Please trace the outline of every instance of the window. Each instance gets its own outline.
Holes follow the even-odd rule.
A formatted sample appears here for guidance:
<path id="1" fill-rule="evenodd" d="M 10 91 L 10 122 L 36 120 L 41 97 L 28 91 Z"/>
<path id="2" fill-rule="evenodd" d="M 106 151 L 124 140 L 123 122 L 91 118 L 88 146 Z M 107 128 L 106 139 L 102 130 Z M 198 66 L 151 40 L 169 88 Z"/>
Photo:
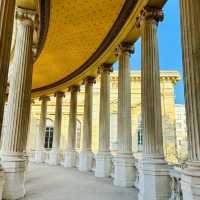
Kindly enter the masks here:
<path id="1" fill-rule="evenodd" d="M 53 122 L 51 119 L 47 119 L 46 122 L 45 138 L 45 142 L 44 147 L 48 149 L 51 149 L 52 148 L 53 140 L 53 135 L 54 131 Z"/>
<path id="2" fill-rule="evenodd" d="M 53 140 L 53 136 L 54 128 L 52 127 L 46 127 L 45 136 L 45 148 L 51 149 L 52 148 Z"/>
<path id="3" fill-rule="evenodd" d="M 142 132 L 140 128 L 138 131 L 138 145 L 142 145 L 143 143 Z"/>

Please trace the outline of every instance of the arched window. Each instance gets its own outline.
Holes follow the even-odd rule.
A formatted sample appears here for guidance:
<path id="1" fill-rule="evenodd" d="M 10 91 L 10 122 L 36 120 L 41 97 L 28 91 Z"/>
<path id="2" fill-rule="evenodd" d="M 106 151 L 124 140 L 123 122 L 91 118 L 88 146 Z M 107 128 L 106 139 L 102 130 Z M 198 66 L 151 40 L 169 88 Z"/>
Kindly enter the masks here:
<path id="1" fill-rule="evenodd" d="M 76 122 L 76 148 L 79 149 L 80 149 L 81 134 L 81 124 L 80 120 L 77 119 Z"/>
<path id="2" fill-rule="evenodd" d="M 45 138 L 45 142 L 44 146 L 46 149 L 50 149 L 52 148 L 53 140 L 53 135 L 54 131 L 53 122 L 51 119 L 47 119 L 46 122 Z"/>

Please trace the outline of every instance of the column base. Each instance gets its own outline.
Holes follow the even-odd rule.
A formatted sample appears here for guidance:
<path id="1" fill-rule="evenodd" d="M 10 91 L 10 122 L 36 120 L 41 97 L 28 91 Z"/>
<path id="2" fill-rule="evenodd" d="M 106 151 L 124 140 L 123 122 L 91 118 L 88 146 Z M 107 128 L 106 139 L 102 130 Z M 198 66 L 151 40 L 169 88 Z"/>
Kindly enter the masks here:
<path id="1" fill-rule="evenodd" d="M 188 199 L 193 200 L 199 200 L 200 198 L 200 162 L 195 162 L 197 163 L 188 163 L 188 167 L 187 168 L 183 170 L 183 173 L 181 179 L 181 186 L 183 194 L 183 199 L 186 200 Z"/>
<path id="2" fill-rule="evenodd" d="M 3 196 L 3 192 L 5 183 L 5 173 L 1 166 L 0 167 L 0 198 L 1 200 Z"/>
<path id="3" fill-rule="evenodd" d="M 49 154 L 49 159 L 48 164 L 53 165 L 59 165 L 60 163 L 60 155 L 59 151 L 55 150 L 52 150 Z"/>
<path id="4" fill-rule="evenodd" d="M 64 167 L 69 168 L 76 167 L 77 153 L 76 151 L 66 151 L 65 154 L 64 163 Z"/>
<path id="5" fill-rule="evenodd" d="M 81 151 L 79 155 L 79 171 L 87 172 L 92 170 L 93 154 L 91 151 Z"/>
<path id="6" fill-rule="evenodd" d="M 29 161 L 29 157 L 27 153 L 28 152 L 24 152 L 24 157 L 26 164 L 26 169 L 28 167 Z"/>
<path id="7" fill-rule="evenodd" d="M 134 186 L 134 184 L 136 177 L 136 170 L 134 165 L 135 161 L 133 156 L 131 154 L 129 155 L 122 154 L 115 156 L 113 160 L 114 164 L 114 177 L 113 184 L 117 186 L 124 187 L 130 187 Z"/>
<path id="8" fill-rule="evenodd" d="M 24 187 L 25 179 L 26 161 L 24 158 L 24 154 L 22 153 L 2 153 L 1 155 L 2 163 L 2 167 L 5 173 L 5 183 L 3 193 L 3 199 L 18 199 L 24 197 L 25 193 L 25 185 Z"/>
<path id="9" fill-rule="evenodd" d="M 44 163 L 45 161 L 45 152 L 42 150 L 36 150 L 35 153 L 35 158 L 34 162 L 39 163 Z"/>
<path id="10" fill-rule="evenodd" d="M 139 189 L 138 200 L 147 200 L 145 199 L 152 200 L 169 200 L 170 196 L 170 182 L 169 171 L 169 167 L 166 161 L 162 159 L 153 159 L 151 160 L 144 160 L 140 161 L 141 166 L 141 170 L 139 173 L 139 178 L 140 176 L 139 183 Z"/>
<path id="11" fill-rule="evenodd" d="M 96 165 L 95 174 L 96 177 L 107 177 L 111 176 L 112 164 L 112 154 L 111 156 L 110 152 L 99 152 L 95 157 L 96 161 Z"/>

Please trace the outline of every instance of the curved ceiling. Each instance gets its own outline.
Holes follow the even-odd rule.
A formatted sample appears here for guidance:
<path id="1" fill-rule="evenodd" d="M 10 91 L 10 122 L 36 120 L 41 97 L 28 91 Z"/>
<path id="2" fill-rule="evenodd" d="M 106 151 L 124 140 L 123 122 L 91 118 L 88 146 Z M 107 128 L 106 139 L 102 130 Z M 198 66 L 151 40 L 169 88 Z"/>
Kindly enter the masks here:
<path id="1" fill-rule="evenodd" d="M 34 65 L 33 78 L 33 89 L 43 87 L 56 82 L 62 79 L 77 69 L 90 58 L 90 57 L 97 49 L 107 35 L 117 18 L 126 0 L 80 0 L 82 1 L 74 0 L 75 1 L 67 0 L 51 0 L 50 11 L 50 18 L 48 32 L 44 47 L 39 57 Z"/>
<path id="2" fill-rule="evenodd" d="M 147 4 L 151 6 L 156 6 L 159 8 L 163 6 L 166 0 L 80 0 L 82 1 L 74 0 L 16 0 L 18 6 L 26 8 L 35 9 L 40 13 L 40 30 L 38 39 L 38 53 L 37 58 L 34 64 L 33 73 L 32 91 L 35 96 L 54 92 L 59 89 L 63 90 L 64 89 L 71 84 L 80 84 L 80 82 L 85 76 L 95 74 L 96 72 L 96 68 L 103 62 L 110 62 L 112 63 L 117 59 L 113 52 L 120 42 L 126 40 L 132 42 L 136 41 L 140 34 L 139 30 L 135 28 L 135 22 L 140 12 Z"/>

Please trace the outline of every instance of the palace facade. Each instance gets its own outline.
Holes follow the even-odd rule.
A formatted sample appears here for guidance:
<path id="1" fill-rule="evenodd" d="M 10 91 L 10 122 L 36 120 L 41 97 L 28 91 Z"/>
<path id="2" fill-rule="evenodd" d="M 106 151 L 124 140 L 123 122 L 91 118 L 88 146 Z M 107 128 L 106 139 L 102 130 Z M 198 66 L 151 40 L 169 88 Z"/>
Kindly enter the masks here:
<path id="1" fill-rule="evenodd" d="M 176 119 L 175 96 L 174 89 L 176 82 L 180 80 L 180 74 L 176 71 L 161 71 L 161 96 L 162 106 L 163 128 L 164 150 L 166 158 L 170 163 L 177 163 L 176 140 Z M 142 133 L 141 110 L 141 71 L 131 71 L 131 97 L 132 101 L 131 106 L 132 139 L 132 148 L 134 153 L 137 153 L 137 156 L 141 157 L 142 148 L 143 144 Z M 110 105 L 111 109 L 110 114 L 110 146 L 113 153 L 117 152 L 117 115 L 118 93 L 118 73 L 116 71 L 111 73 L 110 92 Z M 93 100 L 92 127 L 92 149 L 95 154 L 98 150 L 99 130 L 99 114 L 100 92 L 100 77 L 97 77 L 93 90 Z M 27 152 L 35 151 L 37 148 L 37 139 L 39 132 L 39 125 L 41 109 L 41 102 L 39 99 L 35 99 L 32 105 L 30 128 L 27 147 Z M 47 110 L 47 116 L 46 133 L 43 142 L 44 147 L 48 150 L 51 150 L 53 142 L 53 135 L 55 115 L 55 109 L 56 101 L 55 97 L 51 97 L 51 99 L 48 103 Z M 62 123 L 60 145 L 61 154 L 65 152 L 67 145 L 67 137 L 70 108 L 70 94 L 68 91 L 63 99 Z M 80 150 L 81 138 L 83 129 L 84 103 L 84 86 L 81 86 L 78 96 L 77 108 L 76 141 L 76 148 Z"/>

